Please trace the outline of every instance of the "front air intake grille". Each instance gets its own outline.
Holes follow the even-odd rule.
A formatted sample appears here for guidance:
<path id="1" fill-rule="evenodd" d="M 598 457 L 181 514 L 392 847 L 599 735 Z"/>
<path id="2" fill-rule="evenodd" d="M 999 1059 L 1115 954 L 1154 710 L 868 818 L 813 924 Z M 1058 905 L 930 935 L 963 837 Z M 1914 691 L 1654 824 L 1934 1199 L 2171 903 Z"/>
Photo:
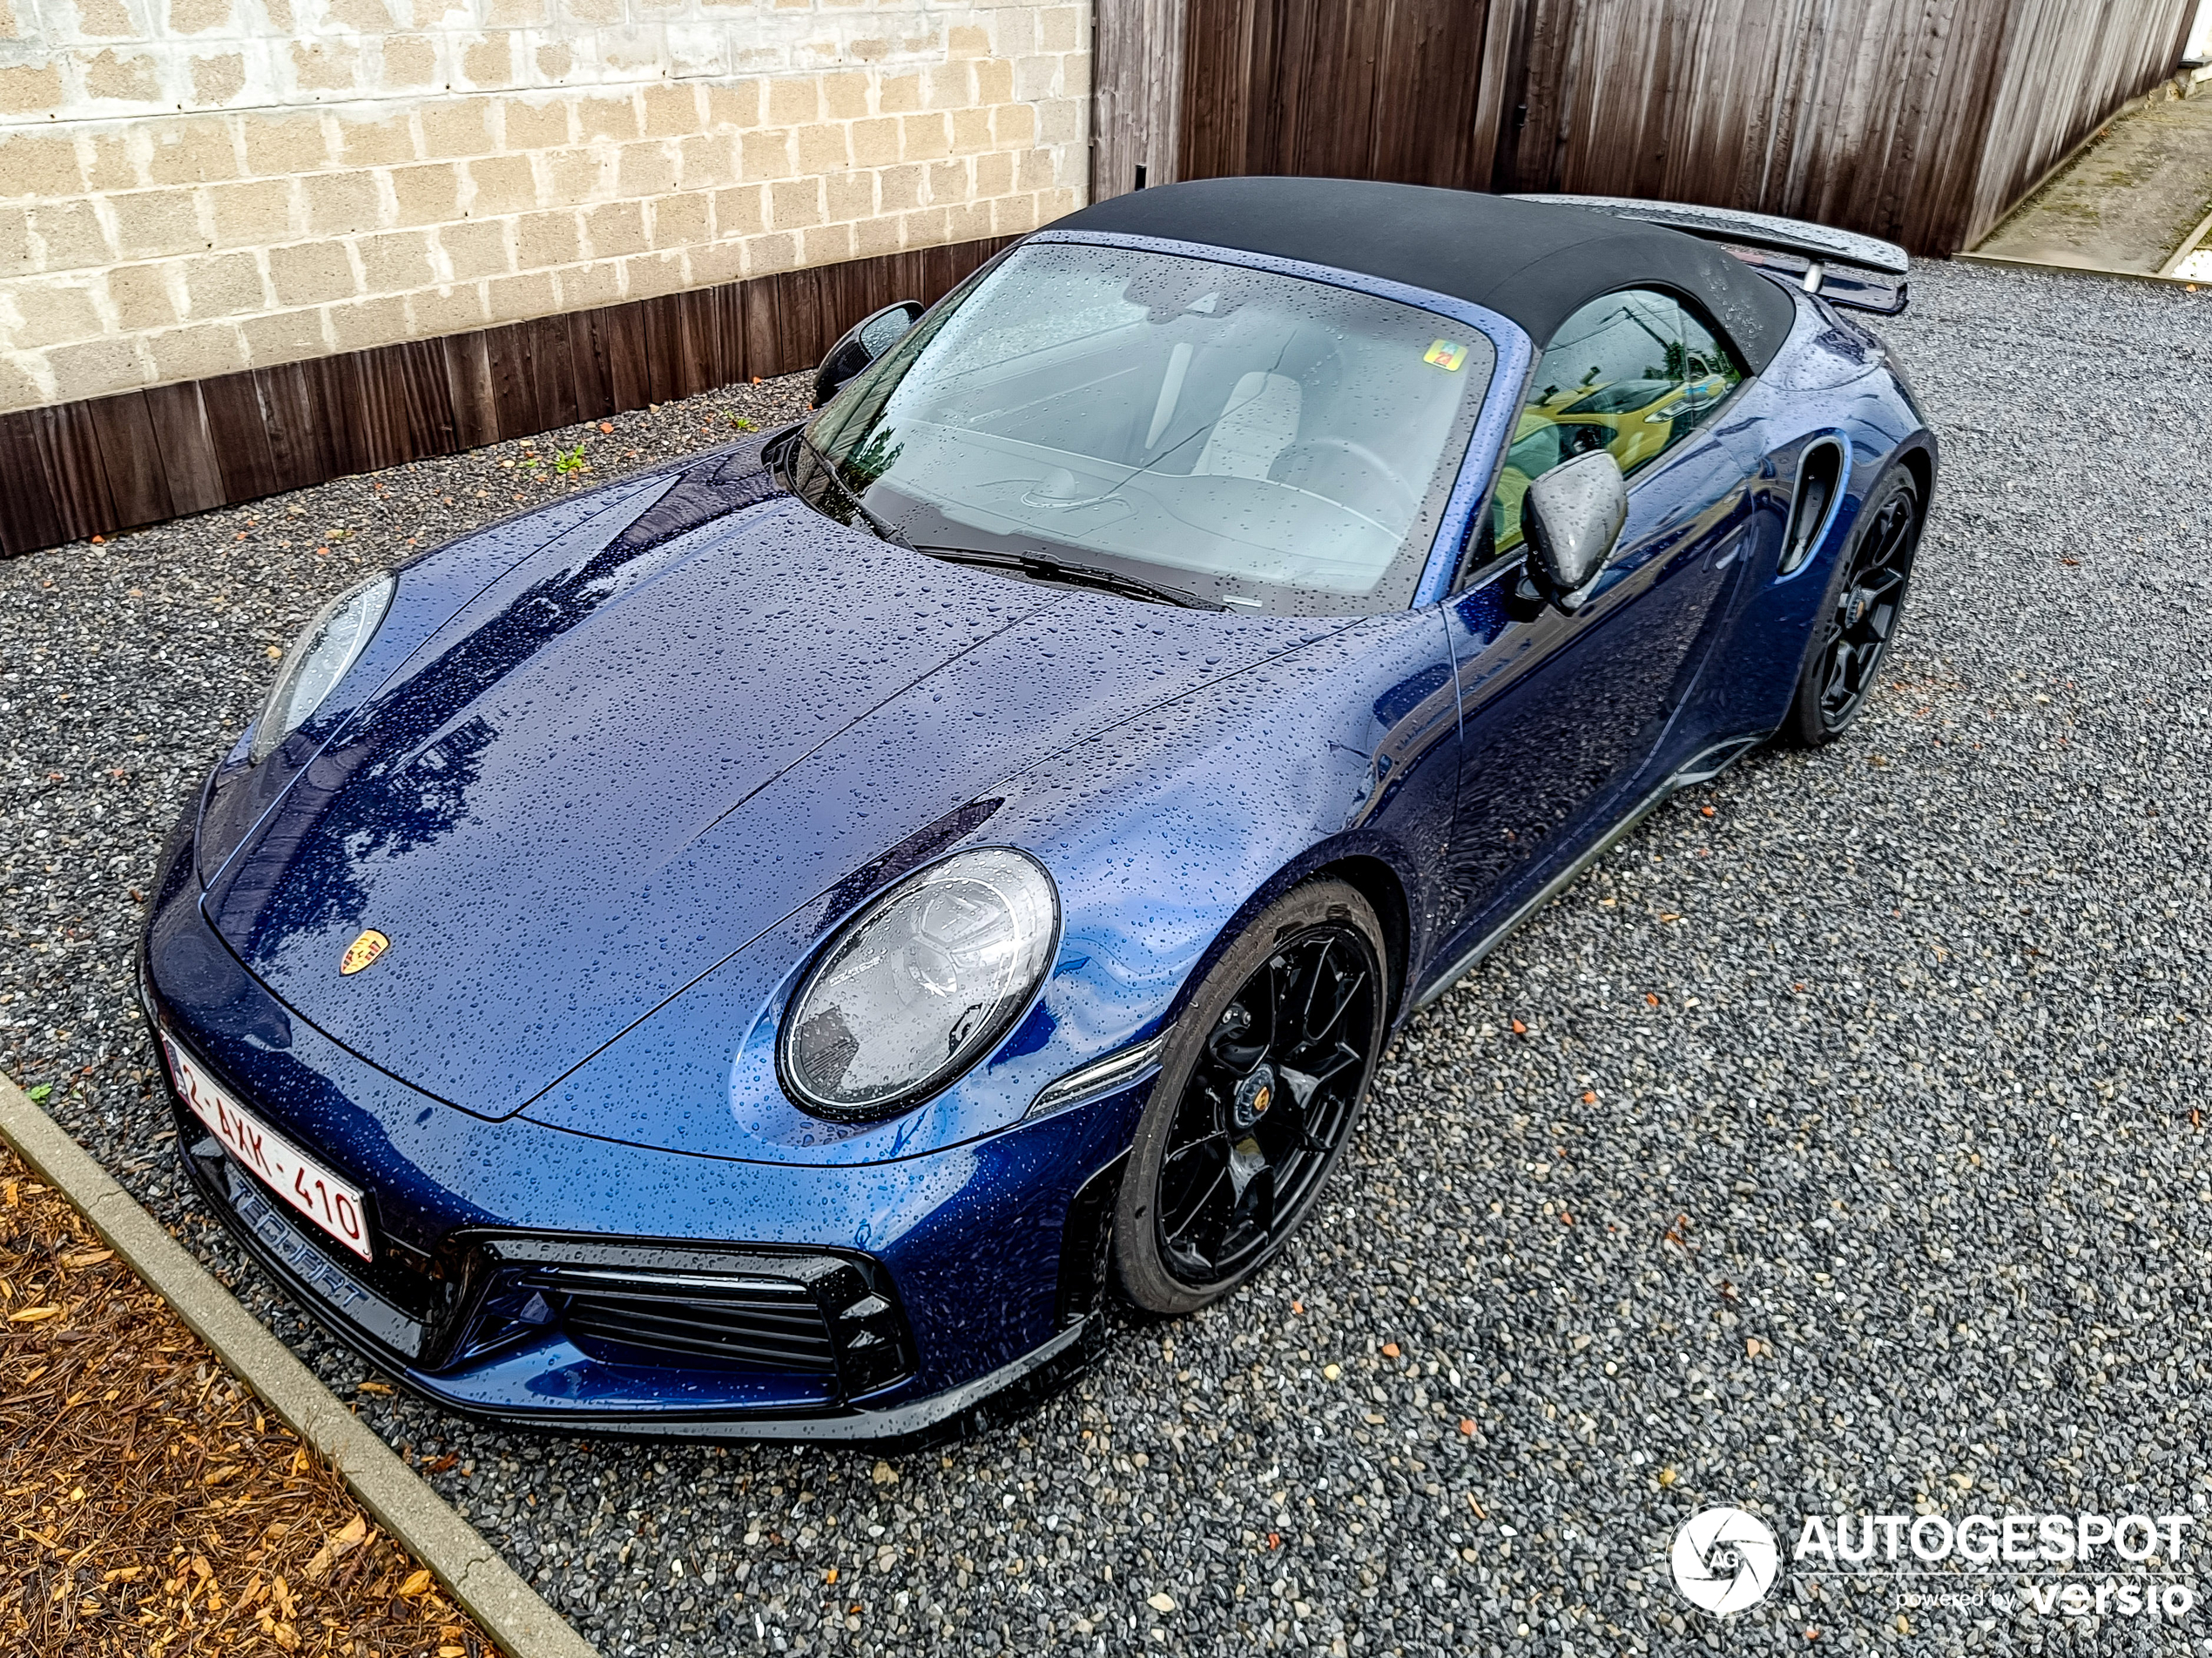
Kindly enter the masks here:
<path id="1" fill-rule="evenodd" d="M 604 1345 L 744 1369 L 830 1374 L 837 1371 L 837 1352 L 826 1317 L 809 1286 L 795 1281 L 639 1277 L 624 1281 L 624 1275 L 586 1270 L 568 1270 L 531 1278 L 530 1288 L 566 1297 L 564 1328 L 572 1340 L 587 1353 Z"/>
<path id="2" fill-rule="evenodd" d="M 580 1351 L 611 1365 L 692 1368 L 820 1378 L 847 1399 L 873 1392 L 908 1375 L 914 1365 L 912 1344 L 887 1272 L 867 1257 L 780 1251 L 587 1242 L 570 1239 L 502 1237 L 481 1245 L 479 1281 L 489 1284 L 468 1330 L 446 1362 L 472 1362 L 557 1328 Z"/>

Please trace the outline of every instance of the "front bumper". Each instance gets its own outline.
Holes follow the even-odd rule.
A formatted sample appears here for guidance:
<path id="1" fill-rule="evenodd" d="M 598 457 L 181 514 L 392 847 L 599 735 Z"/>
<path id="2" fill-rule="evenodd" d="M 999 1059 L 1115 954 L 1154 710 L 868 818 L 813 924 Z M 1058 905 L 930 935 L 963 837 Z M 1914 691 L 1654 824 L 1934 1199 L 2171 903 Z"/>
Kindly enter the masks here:
<path id="1" fill-rule="evenodd" d="M 377 1259 L 365 1264 L 322 1239 L 232 1159 L 171 1088 L 180 1146 L 193 1187 L 258 1261 L 317 1321 L 418 1393 L 462 1413 L 565 1430 L 771 1439 L 904 1440 L 954 1431 L 988 1399 L 1055 1385 L 1085 1357 L 1100 1291 L 1104 1218 L 1149 1082 L 961 1147 L 886 1163 L 838 1168 L 759 1164 L 644 1149 L 516 1119 L 487 1122 L 401 1084 L 299 1020 L 247 974 L 201 917 L 186 848 L 172 848 L 140 958 L 146 1016 L 230 1095 L 367 1191 Z"/>
<path id="2" fill-rule="evenodd" d="M 466 1415 L 518 1425 L 637 1436 L 897 1444 L 925 1443 L 1062 1386 L 1094 1355 L 1101 1329 L 1094 1298 L 1038 1347 L 970 1380 L 917 1398 L 896 1378 L 884 1392 L 846 1400 L 826 1385 L 820 1404 L 704 1399 L 720 1375 L 637 1361 L 602 1366 L 570 1340 L 540 1341 L 507 1357 L 506 1375 L 487 1374 L 488 1364 L 456 1376 L 428 1370 L 404 1355 L 426 1339 L 426 1324 L 363 1285 L 288 1220 L 212 1141 L 203 1141 L 184 1156 L 193 1186 L 246 1250 L 323 1328 L 436 1404 Z M 576 1393 L 570 1403 L 547 1405 L 537 1384 L 557 1378 Z M 590 1372 L 603 1369 L 618 1397 L 591 1399 Z M 516 1372 L 536 1397 L 528 1405 L 516 1402 L 510 1386 Z M 470 1301 L 459 1323 L 490 1323 L 482 1302 Z M 180 1138 L 197 1126 L 179 1106 Z M 647 1244 L 650 1250 L 674 1266 L 678 1255 Z M 578 1251 L 597 1259 L 597 1239 Z"/>

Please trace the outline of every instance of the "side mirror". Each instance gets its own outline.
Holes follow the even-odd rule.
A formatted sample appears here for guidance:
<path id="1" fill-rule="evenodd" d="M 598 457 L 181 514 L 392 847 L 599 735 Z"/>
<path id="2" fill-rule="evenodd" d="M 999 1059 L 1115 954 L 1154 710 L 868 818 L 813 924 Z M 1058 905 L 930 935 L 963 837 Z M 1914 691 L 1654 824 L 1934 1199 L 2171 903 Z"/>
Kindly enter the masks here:
<path id="1" fill-rule="evenodd" d="M 1528 569 L 1534 585 L 1554 605 L 1568 614 L 1579 608 L 1614 550 L 1628 518 L 1628 499 L 1624 476 L 1610 452 L 1598 449 L 1578 456 L 1539 475 L 1530 485 L 1521 504 L 1521 526 L 1529 549 Z"/>
<path id="2" fill-rule="evenodd" d="M 813 383 L 813 401 L 818 408 L 826 403 L 843 386 L 903 337 L 921 317 L 925 307 L 917 301 L 905 300 L 870 314 L 840 337 L 822 360 Z"/>

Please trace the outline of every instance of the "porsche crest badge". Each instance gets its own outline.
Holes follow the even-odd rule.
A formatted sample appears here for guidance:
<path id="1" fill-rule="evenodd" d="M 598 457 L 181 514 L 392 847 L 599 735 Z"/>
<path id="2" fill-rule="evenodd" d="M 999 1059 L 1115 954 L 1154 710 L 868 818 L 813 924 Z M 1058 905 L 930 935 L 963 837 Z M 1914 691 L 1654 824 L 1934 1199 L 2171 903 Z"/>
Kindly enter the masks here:
<path id="1" fill-rule="evenodd" d="M 341 958 L 339 968 L 341 976 L 349 976 L 361 971 L 374 963 L 389 947 L 390 940 L 387 935 L 374 929 L 367 929 L 361 933 L 347 947 Z"/>

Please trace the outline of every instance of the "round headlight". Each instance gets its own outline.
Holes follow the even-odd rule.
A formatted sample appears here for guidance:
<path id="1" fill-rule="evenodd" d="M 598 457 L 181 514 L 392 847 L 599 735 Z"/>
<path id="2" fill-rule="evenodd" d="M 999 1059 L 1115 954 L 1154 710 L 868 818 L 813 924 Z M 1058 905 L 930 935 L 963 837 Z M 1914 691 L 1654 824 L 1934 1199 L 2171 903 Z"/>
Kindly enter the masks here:
<path id="1" fill-rule="evenodd" d="M 779 1035 L 779 1068 L 786 1088 L 799 1103 L 819 1115 L 847 1119 L 887 1115 L 935 1093 L 988 1053 L 1027 1008 L 1051 965 L 1059 931 L 1059 903 L 1050 877 L 1036 859 L 1010 848 L 989 847 L 962 852 L 905 879 L 860 912 L 832 940 L 792 1001 Z"/>
<path id="2" fill-rule="evenodd" d="M 287 654 L 258 721 L 249 752 L 251 760 L 258 764 L 310 718 L 364 650 L 387 612 L 397 583 L 388 571 L 377 576 L 331 602 L 309 622 Z"/>

